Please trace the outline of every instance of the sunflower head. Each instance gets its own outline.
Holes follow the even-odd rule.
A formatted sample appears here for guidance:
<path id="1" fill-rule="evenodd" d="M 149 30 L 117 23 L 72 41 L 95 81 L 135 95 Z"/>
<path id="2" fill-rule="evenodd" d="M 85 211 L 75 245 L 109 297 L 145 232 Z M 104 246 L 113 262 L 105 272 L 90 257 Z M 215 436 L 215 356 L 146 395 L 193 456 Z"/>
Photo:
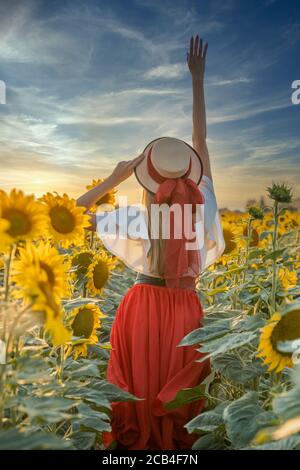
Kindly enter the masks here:
<path id="1" fill-rule="evenodd" d="M 26 195 L 21 191 L 14 189 L 8 195 L 3 191 L 0 192 L 0 217 L 9 222 L 9 227 L 7 230 L 7 234 L 15 241 L 31 239 L 37 238 L 44 235 L 45 228 L 47 223 L 47 219 L 45 209 L 42 204 L 35 200 L 34 195 Z"/>
<path id="2" fill-rule="evenodd" d="M 261 208 L 255 206 L 251 206 L 248 208 L 248 212 L 250 216 L 254 219 L 262 220 L 264 216 L 264 214 Z"/>
<path id="3" fill-rule="evenodd" d="M 225 242 L 225 249 L 223 253 L 223 254 L 227 255 L 232 254 L 237 250 L 237 244 L 235 238 L 235 233 L 232 225 L 227 222 L 222 224 L 223 228 L 223 234 Z"/>
<path id="4" fill-rule="evenodd" d="M 30 276 L 35 274 L 35 278 L 30 282 L 32 283 L 31 290 L 31 301 L 32 305 L 31 310 L 37 315 L 39 315 L 39 319 L 42 323 L 46 332 L 50 334 L 53 346 L 58 346 L 67 343 L 71 338 L 71 333 L 64 324 L 63 319 L 63 312 L 60 303 L 57 303 L 56 298 L 54 297 L 52 289 L 50 285 L 46 280 L 45 273 L 41 273 L 40 278 L 38 269 L 37 268 L 27 274 Z"/>
<path id="5" fill-rule="evenodd" d="M 56 301 L 59 302 L 62 297 L 68 297 L 70 292 L 67 280 L 68 264 L 64 260 L 63 256 L 60 255 L 56 248 L 51 245 L 50 242 L 39 241 L 36 244 L 28 243 L 24 246 L 19 248 L 17 257 L 13 263 L 13 279 L 19 290 L 20 296 L 27 298 L 32 295 L 32 286 L 34 286 L 34 281 L 29 276 L 29 272 L 35 269 L 37 278 L 48 284 L 51 288 Z"/>
<path id="6" fill-rule="evenodd" d="M 277 312 L 272 316 L 267 325 L 262 328 L 258 349 L 257 357 L 264 357 L 264 364 L 268 364 L 268 370 L 271 371 L 279 372 L 286 367 L 293 367 L 292 353 L 283 351 L 281 343 L 290 342 L 300 339 L 300 304 L 295 305 L 289 305 L 281 314 Z"/>
<path id="7" fill-rule="evenodd" d="M 116 263 L 113 259 L 104 252 L 99 253 L 101 254 L 96 255 L 93 261 L 89 266 L 87 273 L 88 282 L 87 283 L 87 287 L 91 295 L 95 296 L 101 293 L 105 285 L 108 280 L 110 274 L 110 270 L 114 268 Z"/>
<path id="8" fill-rule="evenodd" d="M 277 202 L 282 203 L 288 203 L 292 202 L 293 197 L 292 196 L 292 188 L 287 186 L 286 184 L 279 184 L 273 183 L 272 187 L 267 187 L 268 196 Z"/>
<path id="9" fill-rule="evenodd" d="M 80 251 L 75 253 L 72 257 L 71 262 L 71 266 L 77 278 L 81 277 L 86 275 L 89 267 L 93 260 L 94 254 L 92 250 L 91 250 L 84 249 Z"/>
<path id="10" fill-rule="evenodd" d="M 10 222 L 8 220 L 0 218 L 0 252 L 5 251 L 11 246 L 13 242 L 13 238 L 9 235 L 8 231 L 10 226 Z"/>
<path id="11" fill-rule="evenodd" d="M 298 280 L 297 272 L 295 270 L 291 270 L 286 267 L 280 267 L 278 272 L 278 276 L 281 282 L 283 290 L 288 290 L 297 286 Z"/>
<path id="12" fill-rule="evenodd" d="M 259 244 L 259 235 L 258 230 L 254 227 L 250 227 L 250 237 L 249 245 L 252 247 L 257 247 Z M 246 225 L 243 230 L 243 236 L 247 237 L 248 233 L 248 228 Z"/>
<path id="13" fill-rule="evenodd" d="M 87 346 L 90 344 L 95 344 L 98 342 L 97 329 L 101 327 L 100 318 L 107 317 L 101 311 L 97 305 L 91 303 L 87 303 L 69 312 L 67 316 L 67 322 L 72 332 L 74 339 L 72 343 L 72 346 L 68 347 L 67 355 L 73 352 L 75 359 L 80 355 L 85 356 L 87 355 Z"/>
<path id="14" fill-rule="evenodd" d="M 99 206 L 103 204 L 105 204 L 113 206 L 116 204 L 116 196 L 117 190 L 113 189 L 107 193 L 103 196 L 97 201 L 93 210 L 96 210 L 97 206 Z M 101 183 L 105 181 L 105 178 L 101 178 L 103 179 L 99 179 L 93 180 L 91 184 L 86 186 L 86 189 L 90 190 Z"/>
<path id="15" fill-rule="evenodd" d="M 48 193 L 41 198 L 46 208 L 49 217 L 48 230 L 50 236 L 52 236 L 53 240 L 59 243 L 66 248 L 72 244 L 82 244 L 84 239 L 84 229 L 90 225 L 89 221 L 90 217 L 89 215 L 85 214 L 85 208 L 77 206 L 76 201 L 73 199 L 69 198 L 67 194 L 63 194 L 63 196 L 55 196 L 50 193 Z"/>

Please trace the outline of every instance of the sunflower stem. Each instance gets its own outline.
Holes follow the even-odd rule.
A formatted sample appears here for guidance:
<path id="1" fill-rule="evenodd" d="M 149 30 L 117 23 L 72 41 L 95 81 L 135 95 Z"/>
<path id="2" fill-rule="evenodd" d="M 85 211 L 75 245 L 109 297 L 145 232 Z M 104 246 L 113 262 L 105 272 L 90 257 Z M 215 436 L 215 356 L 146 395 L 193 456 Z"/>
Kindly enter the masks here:
<path id="1" fill-rule="evenodd" d="M 65 355 L 64 345 L 61 345 L 60 348 L 60 363 L 58 371 L 58 377 L 61 382 L 63 381 L 62 379 L 63 371 L 64 367 Z"/>
<path id="2" fill-rule="evenodd" d="M 14 250 L 14 246 L 13 244 L 10 248 L 8 258 L 6 261 L 5 266 L 5 272 L 4 285 L 5 287 L 4 292 L 5 292 L 4 296 L 4 300 L 7 301 L 9 296 L 9 283 L 10 271 L 11 263 L 13 255 Z"/>
<path id="3" fill-rule="evenodd" d="M 273 314 L 276 310 L 276 298 L 277 276 L 277 261 L 275 257 L 275 253 L 277 248 L 278 226 L 279 215 L 278 208 L 278 201 L 274 201 L 274 210 L 273 208 L 274 215 L 274 229 L 272 235 L 272 250 L 273 254 L 272 265 L 272 276 L 271 301 L 271 310 Z"/>
<path id="4" fill-rule="evenodd" d="M 9 297 L 9 285 L 10 269 L 14 251 L 14 246 L 13 244 L 10 248 L 9 254 L 7 259 L 6 260 L 5 265 L 4 286 L 4 301 L 7 302 Z M 3 326 L 2 339 L 5 343 L 6 335 L 6 316 L 4 313 L 3 320 Z"/>

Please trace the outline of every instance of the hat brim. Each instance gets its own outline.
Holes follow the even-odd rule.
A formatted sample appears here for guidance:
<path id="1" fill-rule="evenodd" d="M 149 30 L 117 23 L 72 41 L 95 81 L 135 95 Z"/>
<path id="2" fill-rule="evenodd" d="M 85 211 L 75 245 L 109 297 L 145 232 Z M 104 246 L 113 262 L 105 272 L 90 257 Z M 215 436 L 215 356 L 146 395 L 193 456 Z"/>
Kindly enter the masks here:
<path id="1" fill-rule="evenodd" d="M 154 194 L 155 194 L 159 186 L 159 184 L 155 181 L 151 177 L 148 172 L 147 163 L 147 156 L 150 149 L 154 142 L 165 137 L 160 137 L 155 139 L 148 144 L 143 151 L 146 156 L 139 164 L 134 170 L 135 175 L 138 181 L 142 187 Z M 203 176 L 203 164 L 200 155 L 196 152 L 194 148 L 187 143 L 181 139 L 176 140 L 181 140 L 184 144 L 188 146 L 190 150 L 191 162 L 191 168 L 189 178 L 194 181 L 198 186 Z"/>

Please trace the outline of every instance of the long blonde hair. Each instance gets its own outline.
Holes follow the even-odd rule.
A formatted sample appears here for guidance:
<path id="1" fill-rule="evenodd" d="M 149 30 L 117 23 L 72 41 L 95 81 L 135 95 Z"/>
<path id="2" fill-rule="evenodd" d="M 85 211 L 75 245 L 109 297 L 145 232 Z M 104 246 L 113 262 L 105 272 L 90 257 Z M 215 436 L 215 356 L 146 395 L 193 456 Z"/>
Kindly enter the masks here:
<path id="1" fill-rule="evenodd" d="M 157 273 L 162 277 L 164 273 L 163 258 L 164 249 L 165 245 L 165 241 L 162 236 L 162 222 L 160 219 L 159 232 L 159 238 L 155 239 L 151 239 L 151 205 L 155 203 L 155 195 L 151 193 L 145 189 L 143 189 L 142 194 L 142 204 L 146 207 L 148 214 L 148 229 L 150 244 L 151 242 L 150 248 L 147 254 L 147 258 L 149 263 L 149 271 L 156 274 Z"/>

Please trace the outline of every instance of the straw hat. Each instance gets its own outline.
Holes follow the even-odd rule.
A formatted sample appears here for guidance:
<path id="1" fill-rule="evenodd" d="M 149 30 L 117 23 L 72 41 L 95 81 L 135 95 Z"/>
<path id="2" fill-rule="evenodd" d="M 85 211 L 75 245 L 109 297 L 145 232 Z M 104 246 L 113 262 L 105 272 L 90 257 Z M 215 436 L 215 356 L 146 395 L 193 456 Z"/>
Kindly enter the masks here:
<path id="1" fill-rule="evenodd" d="M 162 178 L 171 179 L 179 178 L 185 175 L 198 185 L 201 180 L 203 172 L 203 164 L 199 155 L 189 144 L 180 139 L 171 137 L 160 137 L 150 142 L 145 148 L 143 152 L 146 156 L 142 161 L 135 169 L 135 175 L 138 181 L 144 188 L 155 194 L 160 184 L 158 180 Z"/>

